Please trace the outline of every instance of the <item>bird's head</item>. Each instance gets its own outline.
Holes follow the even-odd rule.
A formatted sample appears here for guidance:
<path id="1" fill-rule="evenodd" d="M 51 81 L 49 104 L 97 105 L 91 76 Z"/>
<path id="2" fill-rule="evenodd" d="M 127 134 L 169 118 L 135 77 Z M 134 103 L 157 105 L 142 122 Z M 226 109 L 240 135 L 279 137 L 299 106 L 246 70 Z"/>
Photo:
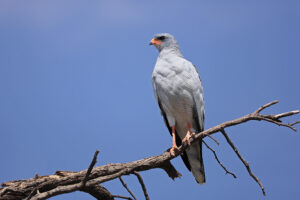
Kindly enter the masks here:
<path id="1" fill-rule="evenodd" d="M 162 51 L 164 49 L 178 49 L 178 45 L 176 40 L 173 35 L 172 35 L 168 33 L 158 33 L 160 34 L 156 34 L 150 42 L 150 43 L 148 44 L 153 45 L 160 51 Z"/>

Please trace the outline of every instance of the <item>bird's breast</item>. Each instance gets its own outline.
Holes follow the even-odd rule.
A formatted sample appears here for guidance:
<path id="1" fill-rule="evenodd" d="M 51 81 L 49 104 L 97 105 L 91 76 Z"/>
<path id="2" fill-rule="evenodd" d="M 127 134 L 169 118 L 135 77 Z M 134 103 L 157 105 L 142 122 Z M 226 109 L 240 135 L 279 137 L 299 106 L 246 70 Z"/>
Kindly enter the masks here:
<path id="1" fill-rule="evenodd" d="M 157 87 L 157 92 L 159 97 L 163 102 L 163 104 L 167 107 L 169 107 L 167 109 L 174 114 L 190 114 L 192 113 L 193 103 L 193 98 L 191 89 L 186 82 L 182 76 L 174 71 L 170 70 L 167 74 L 165 71 L 162 73 L 156 73 L 153 78 L 153 81 L 155 81 L 156 89 Z"/>

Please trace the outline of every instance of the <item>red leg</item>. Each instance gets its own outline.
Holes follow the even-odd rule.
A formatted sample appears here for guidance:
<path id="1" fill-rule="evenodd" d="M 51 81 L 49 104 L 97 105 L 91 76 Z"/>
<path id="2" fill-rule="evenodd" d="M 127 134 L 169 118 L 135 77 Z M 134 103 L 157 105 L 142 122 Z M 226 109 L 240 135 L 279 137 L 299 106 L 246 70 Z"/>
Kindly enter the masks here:
<path id="1" fill-rule="evenodd" d="M 172 146 L 170 150 L 170 152 L 171 156 L 175 156 L 175 150 L 179 149 L 178 148 L 176 144 L 175 128 L 175 126 L 172 126 Z"/>
<path id="2" fill-rule="evenodd" d="M 183 141 L 182 139 L 183 144 L 190 146 L 191 145 L 190 140 L 191 136 L 190 127 L 191 129 L 191 124 L 189 123 L 188 122 L 187 127 L 188 129 L 186 135 L 183 139 Z"/>

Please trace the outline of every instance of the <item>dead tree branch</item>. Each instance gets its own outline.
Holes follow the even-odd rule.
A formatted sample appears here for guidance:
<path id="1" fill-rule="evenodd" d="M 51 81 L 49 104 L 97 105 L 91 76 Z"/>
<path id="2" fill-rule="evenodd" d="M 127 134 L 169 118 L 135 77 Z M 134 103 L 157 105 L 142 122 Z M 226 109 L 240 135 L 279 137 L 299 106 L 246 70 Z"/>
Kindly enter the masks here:
<path id="1" fill-rule="evenodd" d="M 137 199 L 135 196 L 128 187 L 126 183 L 123 181 L 122 177 L 119 177 L 119 179 L 123 186 L 133 198 L 134 200 L 138 200 Z"/>
<path id="2" fill-rule="evenodd" d="M 215 149 L 214 151 L 204 140 L 202 141 L 209 150 L 213 152 L 211 153 L 213 153 L 215 158 L 219 165 L 223 168 L 226 173 L 226 174 L 230 174 L 235 178 L 237 178 L 235 174 L 227 170 L 227 168 L 222 164 L 217 156 L 216 151 L 215 153 Z"/>
<path id="3" fill-rule="evenodd" d="M 224 136 L 229 145 L 230 145 L 240 160 L 242 161 L 246 168 L 249 174 L 259 185 L 263 193 L 263 195 L 266 195 L 264 188 L 260 181 L 253 173 L 250 168 L 250 166 L 248 162 L 244 159 L 237 149 L 233 143 L 230 139 L 228 135 L 226 134 L 225 130 L 221 130 L 221 132 Z"/>
<path id="4" fill-rule="evenodd" d="M 150 200 L 149 196 L 147 192 L 146 187 L 143 180 L 141 176 L 138 172 L 134 171 L 134 173 L 137 177 L 141 185 L 142 189 L 144 193 L 145 198 L 146 200 Z"/>
<path id="5" fill-rule="evenodd" d="M 91 162 L 84 178 L 82 181 L 82 187 L 85 187 L 86 183 L 91 172 L 93 168 L 97 161 L 97 157 L 99 152 L 97 149 L 96 152 L 95 151 L 94 156 L 92 162 Z"/>
<path id="6" fill-rule="evenodd" d="M 207 136 L 211 139 L 219 146 L 220 144 L 213 136 L 209 135 Z"/>
<path id="7" fill-rule="evenodd" d="M 113 195 L 114 198 L 126 199 L 131 200 L 133 200 L 129 197 L 118 195 Z"/>
<path id="8" fill-rule="evenodd" d="M 42 176 L 25 180 L 19 180 L 6 182 L 2 183 L 2 188 L 0 188 L 0 200 L 11 200 L 31 198 L 31 200 L 38 200 L 50 198 L 56 195 L 78 191 L 82 191 L 87 192 L 95 197 L 95 198 L 100 199 L 101 195 L 107 195 L 105 199 L 114 199 L 114 195 L 98 184 L 118 178 L 124 175 L 134 174 L 136 172 L 159 168 L 163 169 L 172 179 L 182 176 L 169 161 L 181 154 L 188 146 L 180 146 L 174 156 L 170 155 L 169 150 L 165 151 L 161 155 L 153 156 L 139 160 L 127 163 L 115 163 L 94 167 L 91 162 L 90 168 L 93 170 L 85 170 L 77 172 L 57 171 L 54 175 Z M 297 130 L 292 126 L 300 122 L 299 121 L 288 124 L 282 122 L 281 118 L 293 115 L 298 114 L 300 111 L 298 110 L 272 115 L 264 115 L 260 114 L 261 111 L 268 107 L 278 103 L 278 101 L 274 101 L 262 106 L 252 113 L 236 119 L 222 123 L 199 133 L 193 133 L 193 136 L 190 140 L 191 143 L 210 135 L 214 134 L 218 132 L 222 132 L 224 136 L 228 134 L 224 133 L 224 129 L 236 125 L 255 120 L 259 121 L 263 120 L 280 126 L 284 126 L 293 130 Z M 244 164 L 247 163 L 240 154 L 237 154 Z M 232 142 L 230 146 L 234 149 L 236 149 Z M 250 175 L 255 179 L 253 173 L 252 176 L 247 167 L 247 169 Z M 226 141 L 230 144 L 230 139 Z"/>
<path id="9" fill-rule="evenodd" d="M 299 123 L 300 123 L 300 121 L 297 121 L 288 125 L 293 126 Z"/>
<path id="10" fill-rule="evenodd" d="M 91 186 L 89 187 L 85 187 L 81 189 L 80 190 L 80 191 L 88 193 L 92 196 L 96 198 L 98 200 L 104 200 L 102 199 L 109 200 L 114 200 L 114 195 L 111 194 L 107 189 L 102 186 L 98 184 L 98 185 Z"/>

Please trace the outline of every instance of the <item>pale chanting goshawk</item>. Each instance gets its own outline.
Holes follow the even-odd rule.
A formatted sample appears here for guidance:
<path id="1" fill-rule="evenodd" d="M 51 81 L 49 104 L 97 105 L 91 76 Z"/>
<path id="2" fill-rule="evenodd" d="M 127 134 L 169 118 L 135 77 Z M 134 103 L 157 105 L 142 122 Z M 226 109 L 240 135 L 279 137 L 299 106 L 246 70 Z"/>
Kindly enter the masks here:
<path id="1" fill-rule="evenodd" d="M 179 49 L 178 44 L 174 37 L 170 34 L 166 33 L 161 33 L 155 35 L 149 44 L 154 46 L 158 49 L 159 53 L 153 72 L 152 78 L 154 93 L 166 126 L 172 136 L 172 146 L 169 153 L 174 157 L 176 149 L 183 143 L 189 144 L 189 148 L 185 150 L 181 156 L 187 168 L 191 171 L 197 182 L 201 184 L 205 183 L 205 177 L 204 166 L 202 156 L 202 140 L 198 141 L 190 145 L 190 142 L 191 133 L 204 131 L 204 103 L 203 90 L 200 77 L 194 65 L 183 57 Z"/>

